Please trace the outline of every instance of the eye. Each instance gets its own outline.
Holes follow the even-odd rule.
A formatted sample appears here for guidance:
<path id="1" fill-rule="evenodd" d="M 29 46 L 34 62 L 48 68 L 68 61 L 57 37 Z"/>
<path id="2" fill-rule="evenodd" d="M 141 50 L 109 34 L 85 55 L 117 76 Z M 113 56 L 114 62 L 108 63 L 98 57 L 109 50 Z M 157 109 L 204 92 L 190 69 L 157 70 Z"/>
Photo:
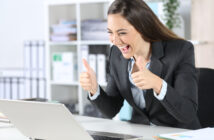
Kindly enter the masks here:
<path id="1" fill-rule="evenodd" d="M 107 31 L 108 34 L 112 34 L 112 32 L 111 31 Z"/>
<path id="2" fill-rule="evenodd" d="M 125 32 L 120 32 L 117 34 L 122 35 L 128 34 Z"/>

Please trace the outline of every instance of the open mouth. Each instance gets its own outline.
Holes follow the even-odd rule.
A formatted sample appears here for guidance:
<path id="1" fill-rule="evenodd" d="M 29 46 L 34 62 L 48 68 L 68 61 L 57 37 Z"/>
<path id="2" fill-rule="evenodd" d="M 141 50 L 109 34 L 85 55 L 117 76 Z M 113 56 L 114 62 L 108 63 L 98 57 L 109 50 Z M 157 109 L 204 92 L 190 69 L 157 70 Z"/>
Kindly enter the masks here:
<path id="1" fill-rule="evenodd" d="M 130 47 L 129 45 L 124 45 L 126 46 L 119 47 L 122 52 L 123 53 L 127 53 Z"/>

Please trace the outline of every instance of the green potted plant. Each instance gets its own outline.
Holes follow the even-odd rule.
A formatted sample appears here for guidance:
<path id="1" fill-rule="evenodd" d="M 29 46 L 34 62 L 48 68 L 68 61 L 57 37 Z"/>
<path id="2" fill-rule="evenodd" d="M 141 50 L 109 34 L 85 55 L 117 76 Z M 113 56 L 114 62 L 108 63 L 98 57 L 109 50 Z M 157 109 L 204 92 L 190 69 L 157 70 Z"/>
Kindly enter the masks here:
<path id="1" fill-rule="evenodd" d="M 179 27 L 180 27 L 180 25 L 181 21 L 180 16 L 178 12 L 178 9 L 180 5 L 180 1 L 178 0 L 163 0 L 163 8 L 164 16 L 163 20 L 164 20 L 167 27 L 171 30 L 174 28 Z"/>

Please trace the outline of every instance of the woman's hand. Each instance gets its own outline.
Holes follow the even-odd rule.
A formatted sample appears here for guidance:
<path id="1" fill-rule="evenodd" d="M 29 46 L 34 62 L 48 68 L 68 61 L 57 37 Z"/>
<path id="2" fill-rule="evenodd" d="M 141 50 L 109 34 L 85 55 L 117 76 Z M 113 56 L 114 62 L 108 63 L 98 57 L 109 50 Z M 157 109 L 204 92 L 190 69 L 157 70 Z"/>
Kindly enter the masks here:
<path id="1" fill-rule="evenodd" d="M 90 66 L 85 59 L 83 59 L 83 63 L 85 68 L 86 68 L 86 72 L 82 72 L 80 75 L 80 84 L 84 90 L 85 90 L 91 93 L 92 96 L 97 92 L 98 84 L 97 85 L 96 75 L 92 68 Z"/>
<path id="2" fill-rule="evenodd" d="M 154 74 L 146 68 L 146 60 L 142 57 L 138 57 L 138 59 L 136 59 L 135 67 L 137 67 L 138 71 L 134 72 L 132 75 L 133 82 L 134 82 L 137 87 L 143 90 L 148 89 L 152 89 L 156 92 L 155 93 L 159 94 L 162 87 L 162 82 L 163 80 L 161 78 Z"/>

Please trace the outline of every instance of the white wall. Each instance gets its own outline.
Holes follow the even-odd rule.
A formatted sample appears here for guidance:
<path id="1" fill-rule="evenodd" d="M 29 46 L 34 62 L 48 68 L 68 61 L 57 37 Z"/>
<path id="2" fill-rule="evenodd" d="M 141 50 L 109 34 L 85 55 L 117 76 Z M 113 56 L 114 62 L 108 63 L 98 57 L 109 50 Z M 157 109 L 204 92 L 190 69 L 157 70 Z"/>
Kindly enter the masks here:
<path id="1" fill-rule="evenodd" d="M 184 30 L 185 32 L 184 31 L 185 35 L 184 33 L 185 39 L 186 39 L 190 40 L 191 38 L 191 0 L 180 0 L 180 6 L 179 10 L 178 10 L 182 17 L 184 21 Z"/>
<path id="2" fill-rule="evenodd" d="M 1 0 L 0 3 L 0 69 L 12 69 L 23 68 L 23 41 L 25 40 L 44 39 L 44 14 L 43 1 L 45 0 L 17 0 L 19 1 L 13 0 Z"/>

